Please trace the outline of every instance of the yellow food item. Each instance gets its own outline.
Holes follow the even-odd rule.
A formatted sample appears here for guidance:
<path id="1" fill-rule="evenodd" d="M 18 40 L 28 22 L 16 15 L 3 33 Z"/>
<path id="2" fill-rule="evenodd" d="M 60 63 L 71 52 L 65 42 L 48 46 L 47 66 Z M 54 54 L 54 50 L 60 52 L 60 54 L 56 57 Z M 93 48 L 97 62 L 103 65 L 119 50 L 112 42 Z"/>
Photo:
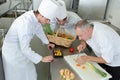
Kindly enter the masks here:
<path id="1" fill-rule="evenodd" d="M 54 55 L 57 56 L 62 56 L 62 54 L 60 50 L 56 50 L 55 52 L 54 50 Z"/>

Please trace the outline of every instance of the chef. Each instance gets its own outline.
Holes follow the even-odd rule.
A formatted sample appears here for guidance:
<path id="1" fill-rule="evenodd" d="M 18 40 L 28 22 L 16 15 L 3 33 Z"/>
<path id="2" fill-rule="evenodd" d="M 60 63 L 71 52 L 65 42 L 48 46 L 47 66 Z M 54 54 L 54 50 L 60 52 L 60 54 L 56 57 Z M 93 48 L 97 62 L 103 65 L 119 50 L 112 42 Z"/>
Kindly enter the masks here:
<path id="1" fill-rule="evenodd" d="M 120 78 L 120 37 L 118 33 L 108 26 L 99 22 L 92 22 L 92 24 L 86 21 L 87 20 L 83 20 L 81 21 L 80 21 L 76 24 L 75 29 L 76 33 L 80 40 L 82 39 L 82 40 L 86 41 L 86 42 L 92 49 L 96 55 L 96 57 L 94 56 L 82 56 L 77 59 L 77 62 L 81 64 L 86 63 L 84 62 L 88 62 L 90 61 L 100 63 L 102 67 L 106 69 L 106 71 L 112 75 L 112 78 L 109 80 L 119 80 Z M 81 51 L 83 47 L 84 48 L 85 45 L 84 44 L 80 44 L 77 48 L 80 52 Z"/>
<path id="2" fill-rule="evenodd" d="M 43 0 L 41 3 L 41 4 L 38 9 L 38 11 L 29 11 L 25 13 L 16 19 L 12 24 L 7 34 L 6 35 L 3 45 L 2 49 L 2 53 L 3 63 L 5 75 L 5 80 L 37 80 L 37 76 L 36 72 L 35 65 L 36 64 L 40 62 L 51 62 L 53 59 L 52 55 L 43 57 L 31 49 L 30 44 L 31 40 L 35 34 L 36 35 L 37 35 L 40 40 L 49 47 L 54 48 L 54 44 L 50 44 L 44 33 L 42 26 L 50 22 L 51 19 L 54 18 L 55 13 L 58 8 L 59 4 L 54 0 Z"/>
<path id="3" fill-rule="evenodd" d="M 60 29 L 60 26 L 65 28 L 65 31 L 69 34 L 73 34 L 71 35 L 76 36 L 74 28 L 75 24 L 80 20 L 82 19 L 75 13 L 70 11 L 66 11 L 66 6 L 64 1 L 62 0 L 57 0 L 60 1 L 62 6 L 58 8 L 60 9 L 57 11 L 56 19 L 55 17 L 51 22 L 51 26 L 52 30 L 56 32 L 58 29 L 59 27 Z"/>

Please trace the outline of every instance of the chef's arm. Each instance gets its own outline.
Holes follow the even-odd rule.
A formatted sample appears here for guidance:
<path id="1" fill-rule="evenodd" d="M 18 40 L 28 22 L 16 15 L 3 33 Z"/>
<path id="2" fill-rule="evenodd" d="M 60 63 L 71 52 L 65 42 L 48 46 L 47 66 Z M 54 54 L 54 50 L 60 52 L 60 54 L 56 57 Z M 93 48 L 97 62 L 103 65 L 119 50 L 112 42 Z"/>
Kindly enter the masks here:
<path id="1" fill-rule="evenodd" d="M 32 62 L 36 64 L 40 62 L 42 60 L 42 56 L 37 53 L 31 49 L 30 44 L 30 37 L 26 35 L 22 36 L 21 35 L 20 42 L 20 47 L 23 55 Z"/>
<path id="2" fill-rule="evenodd" d="M 39 28 L 38 28 L 36 32 L 36 34 L 39 38 L 40 39 L 41 39 L 44 44 L 47 45 L 48 50 L 49 49 L 52 49 L 56 46 L 53 44 L 49 43 L 49 42 L 42 28 L 43 27 Z"/>
<path id="3" fill-rule="evenodd" d="M 27 29 L 25 29 L 19 28 L 17 32 L 18 32 L 19 43 L 21 51 L 21 52 L 24 56 L 25 57 L 32 62 L 36 64 L 40 62 L 42 60 L 42 56 L 37 53 L 34 53 L 36 52 L 32 50 L 30 46 L 31 36 L 30 34 L 29 36 L 29 32 L 28 34 Z"/>
<path id="4" fill-rule="evenodd" d="M 50 62 L 54 60 L 52 56 L 46 56 L 44 57 L 43 57 L 41 61 L 44 62 Z"/>
<path id="5" fill-rule="evenodd" d="M 101 57 L 89 56 L 87 57 L 87 61 L 97 62 L 98 63 L 102 63 L 106 64 L 107 62 Z"/>
<path id="6" fill-rule="evenodd" d="M 81 40 L 81 44 L 85 45 L 86 47 L 86 41 L 85 40 Z"/>
<path id="7" fill-rule="evenodd" d="M 94 62 L 106 64 L 107 62 L 101 57 L 89 56 L 82 56 L 80 57 L 76 60 L 76 61 L 81 64 L 85 63 L 86 62 Z"/>
<path id="8" fill-rule="evenodd" d="M 42 26 L 40 26 L 36 28 L 36 34 L 39 39 L 45 44 L 49 44 L 49 42 L 47 38 L 43 29 Z"/>
<path id="9" fill-rule="evenodd" d="M 80 52 L 84 50 L 86 47 L 86 41 L 82 40 L 81 41 L 80 45 L 77 46 L 77 50 Z"/>
<path id="10" fill-rule="evenodd" d="M 39 39 L 45 44 L 49 44 L 49 42 L 44 32 L 42 30 L 41 32 L 36 34 Z"/>

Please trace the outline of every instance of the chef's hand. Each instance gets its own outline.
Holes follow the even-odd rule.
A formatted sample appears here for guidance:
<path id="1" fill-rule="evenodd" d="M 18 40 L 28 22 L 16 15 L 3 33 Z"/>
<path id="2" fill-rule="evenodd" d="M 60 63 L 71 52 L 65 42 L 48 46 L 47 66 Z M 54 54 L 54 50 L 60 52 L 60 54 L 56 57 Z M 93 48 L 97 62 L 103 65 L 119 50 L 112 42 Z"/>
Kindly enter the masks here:
<path id="1" fill-rule="evenodd" d="M 77 58 L 76 62 L 80 64 L 83 64 L 88 61 L 88 56 L 79 56 L 81 57 Z"/>
<path id="2" fill-rule="evenodd" d="M 51 56 L 46 56 L 44 57 L 43 57 L 41 61 L 44 62 L 51 62 L 55 59 Z"/>
<path id="3" fill-rule="evenodd" d="M 78 52 L 79 52 L 83 51 L 86 47 L 86 42 L 85 41 L 81 41 L 81 44 L 77 46 L 77 48 Z"/>
<path id="4" fill-rule="evenodd" d="M 53 44 L 49 43 L 47 46 L 49 50 L 51 50 L 55 48 L 55 44 Z"/>

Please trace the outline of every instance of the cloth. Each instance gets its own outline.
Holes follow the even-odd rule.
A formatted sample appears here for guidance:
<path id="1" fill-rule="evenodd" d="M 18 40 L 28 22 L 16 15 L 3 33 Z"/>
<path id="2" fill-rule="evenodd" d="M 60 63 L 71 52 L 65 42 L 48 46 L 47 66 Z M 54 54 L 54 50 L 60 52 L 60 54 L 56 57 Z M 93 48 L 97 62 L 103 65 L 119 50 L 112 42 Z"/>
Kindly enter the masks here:
<path id="1" fill-rule="evenodd" d="M 113 30 L 113 29 L 106 25 L 98 22 L 93 22 L 94 26 L 92 36 L 88 41 L 87 39 L 87 43 L 93 50 L 98 57 L 102 57 L 108 64 L 106 64 L 106 65 L 114 67 L 116 66 L 120 66 L 120 37 L 117 33 L 117 32 Z"/>
<path id="2" fill-rule="evenodd" d="M 30 47 L 30 42 L 34 35 L 37 35 L 41 40 L 44 44 L 48 44 L 49 43 L 45 35 L 41 25 L 38 21 L 33 12 L 34 11 L 28 11 L 16 19 L 11 26 L 7 34 L 6 35 L 3 45 L 2 50 L 3 64 L 5 72 L 5 79 L 8 80 L 37 80 L 37 77 L 35 68 L 34 64 L 36 64 L 40 62 L 42 58 L 43 57 L 33 51 Z"/>
<path id="3" fill-rule="evenodd" d="M 40 13 L 40 14 L 49 19 L 52 19 L 57 15 L 53 12 L 56 12 L 58 8 L 59 5 L 56 0 L 42 0 L 42 1 L 38 9 L 38 10 Z"/>
<path id="4" fill-rule="evenodd" d="M 65 29 L 66 33 L 70 34 L 74 36 L 76 36 L 75 29 L 74 30 L 75 26 L 75 25 L 79 20 L 83 20 L 75 13 L 70 11 L 67 11 L 67 18 L 66 22 L 63 26 Z M 57 22 L 56 18 L 54 19 L 50 22 L 51 24 L 51 29 L 56 32 L 57 30 L 60 26 Z"/>

